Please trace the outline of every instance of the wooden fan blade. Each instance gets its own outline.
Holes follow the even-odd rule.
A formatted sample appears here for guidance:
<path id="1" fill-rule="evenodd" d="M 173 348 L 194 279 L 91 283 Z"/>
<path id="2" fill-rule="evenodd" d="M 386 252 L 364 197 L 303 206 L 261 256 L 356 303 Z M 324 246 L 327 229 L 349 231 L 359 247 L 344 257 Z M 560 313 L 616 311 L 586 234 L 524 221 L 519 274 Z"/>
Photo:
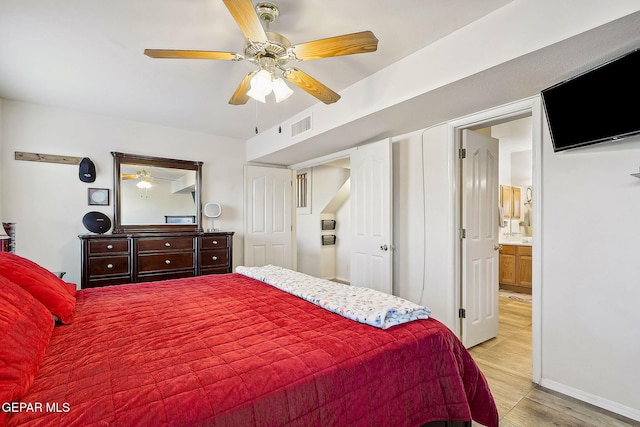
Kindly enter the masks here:
<path id="1" fill-rule="evenodd" d="M 364 31 L 362 32 L 322 39 L 293 46 L 293 51 L 297 59 L 304 60 L 310 60 L 322 58 L 354 54 L 374 52 L 377 50 L 378 40 L 371 31 Z"/>
<path id="2" fill-rule="evenodd" d="M 223 0 L 223 2 L 234 18 L 238 26 L 239 26 L 246 38 L 254 42 L 266 43 L 268 39 L 261 22 L 254 8 L 254 6 L 251 0 Z"/>
<path id="3" fill-rule="evenodd" d="M 224 60 L 235 60 L 239 59 L 237 54 L 229 52 L 206 51 L 196 50 L 176 50 L 154 49 L 145 49 L 144 54 L 152 58 L 167 58 L 190 59 L 201 59 Z"/>
<path id="4" fill-rule="evenodd" d="M 293 83 L 326 104 L 330 104 L 339 100 L 340 96 L 329 88 L 304 72 L 296 68 L 289 68 L 283 74 L 284 78 Z"/>
<path id="5" fill-rule="evenodd" d="M 137 178 L 137 175 L 135 174 L 121 174 L 121 178 L 124 180 L 135 179 Z"/>
<path id="6" fill-rule="evenodd" d="M 229 101 L 229 104 L 236 105 L 241 105 L 246 104 L 250 97 L 247 94 L 250 88 L 250 81 L 253 76 L 258 72 L 254 71 L 246 75 L 234 93 Z"/>

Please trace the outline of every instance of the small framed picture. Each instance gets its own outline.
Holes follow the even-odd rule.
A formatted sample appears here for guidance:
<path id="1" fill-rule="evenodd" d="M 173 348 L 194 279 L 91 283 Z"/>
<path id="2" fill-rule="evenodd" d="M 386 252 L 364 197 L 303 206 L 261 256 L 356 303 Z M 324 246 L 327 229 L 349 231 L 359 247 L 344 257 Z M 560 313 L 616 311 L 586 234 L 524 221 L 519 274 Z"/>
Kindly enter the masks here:
<path id="1" fill-rule="evenodd" d="M 109 189 L 103 188 L 88 188 L 88 205 L 109 205 Z"/>

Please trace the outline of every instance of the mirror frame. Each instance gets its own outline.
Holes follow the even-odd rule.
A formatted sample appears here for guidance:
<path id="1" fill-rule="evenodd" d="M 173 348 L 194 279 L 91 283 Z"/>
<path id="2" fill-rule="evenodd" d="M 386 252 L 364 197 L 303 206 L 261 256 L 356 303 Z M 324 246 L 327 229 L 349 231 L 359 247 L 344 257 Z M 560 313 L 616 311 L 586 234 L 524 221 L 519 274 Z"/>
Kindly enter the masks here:
<path id="1" fill-rule="evenodd" d="M 202 232 L 201 223 L 201 194 L 202 180 L 201 175 L 203 162 L 172 159 L 115 152 L 112 152 L 113 159 L 114 183 L 114 221 L 113 234 L 120 234 L 138 232 Z M 196 185 L 195 191 L 196 219 L 196 224 L 121 224 L 122 215 L 120 179 L 122 164 L 146 165 L 167 168 L 171 168 L 189 170 L 195 171 L 196 175 L 195 179 Z"/>

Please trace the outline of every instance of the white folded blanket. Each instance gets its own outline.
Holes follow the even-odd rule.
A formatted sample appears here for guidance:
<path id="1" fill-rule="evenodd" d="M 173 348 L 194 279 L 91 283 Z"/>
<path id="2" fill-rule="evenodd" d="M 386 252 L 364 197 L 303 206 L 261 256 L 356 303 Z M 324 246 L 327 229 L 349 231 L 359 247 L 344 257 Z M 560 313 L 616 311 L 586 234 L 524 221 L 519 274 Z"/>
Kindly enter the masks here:
<path id="1" fill-rule="evenodd" d="M 419 319 L 427 319 L 432 312 L 426 307 L 417 305 L 402 298 L 371 289 L 341 284 L 318 278 L 273 265 L 268 265 L 261 267 L 250 267 L 240 266 L 236 268 L 236 272 L 261 281 L 339 315 L 359 322 L 383 329 L 396 325 Z"/>

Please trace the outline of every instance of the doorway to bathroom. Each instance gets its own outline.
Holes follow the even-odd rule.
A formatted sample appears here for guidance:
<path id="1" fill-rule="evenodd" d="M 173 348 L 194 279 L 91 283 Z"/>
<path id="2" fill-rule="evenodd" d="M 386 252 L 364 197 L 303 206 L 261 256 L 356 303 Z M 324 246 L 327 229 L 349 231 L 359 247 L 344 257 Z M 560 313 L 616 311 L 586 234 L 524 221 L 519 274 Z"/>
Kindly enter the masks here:
<path id="1" fill-rule="evenodd" d="M 498 279 L 500 296 L 518 300 L 531 301 L 532 283 L 532 247 L 533 175 L 532 152 L 532 117 L 528 116 L 477 130 L 491 136 L 499 141 L 498 236 Z"/>
<path id="2" fill-rule="evenodd" d="M 493 253 L 483 258 L 474 256 L 470 246 L 469 232 L 464 229 L 481 217 L 465 218 L 463 214 L 470 203 L 467 194 L 474 189 L 464 179 L 465 160 L 461 159 L 454 169 L 456 210 L 456 222 L 459 226 L 456 238 L 456 281 L 459 285 L 457 290 L 459 299 L 460 335 L 466 346 L 470 347 L 496 336 L 499 313 L 499 251 L 504 243 L 518 244 L 530 249 L 530 277 L 532 300 L 532 376 L 534 381 L 540 377 L 540 317 L 539 296 L 541 291 L 540 240 L 540 194 L 541 168 L 539 162 L 541 153 L 542 112 L 539 97 L 529 99 L 473 115 L 451 123 L 451 132 L 456 158 L 460 156 L 464 146 L 463 133 L 470 132 L 498 140 L 500 164 L 496 163 L 503 181 L 497 185 L 496 193 L 500 193 L 500 185 L 513 189 L 485 207 L 496 214 L 485 215 L 493 224 L 484 228 L 498 240 L 493 246 Z M 520 198 L 514 208 L 513 187 L 520 188 Z M 498 213 L 508 206 L 511 210 L 506 217 Z M 516 142 L 525 144 L 529 146 L 518 148 Z M 528 173 L 522 164 L 530 164 Z M 530 202 L 527 196 L 529 186 L 531 190 Z M 477 211 L 482 214 L 484 207 Z M 529 218 L 525 221 L 525 211 Z M 522 179 L 521 174 L 528 176 Z"/>

